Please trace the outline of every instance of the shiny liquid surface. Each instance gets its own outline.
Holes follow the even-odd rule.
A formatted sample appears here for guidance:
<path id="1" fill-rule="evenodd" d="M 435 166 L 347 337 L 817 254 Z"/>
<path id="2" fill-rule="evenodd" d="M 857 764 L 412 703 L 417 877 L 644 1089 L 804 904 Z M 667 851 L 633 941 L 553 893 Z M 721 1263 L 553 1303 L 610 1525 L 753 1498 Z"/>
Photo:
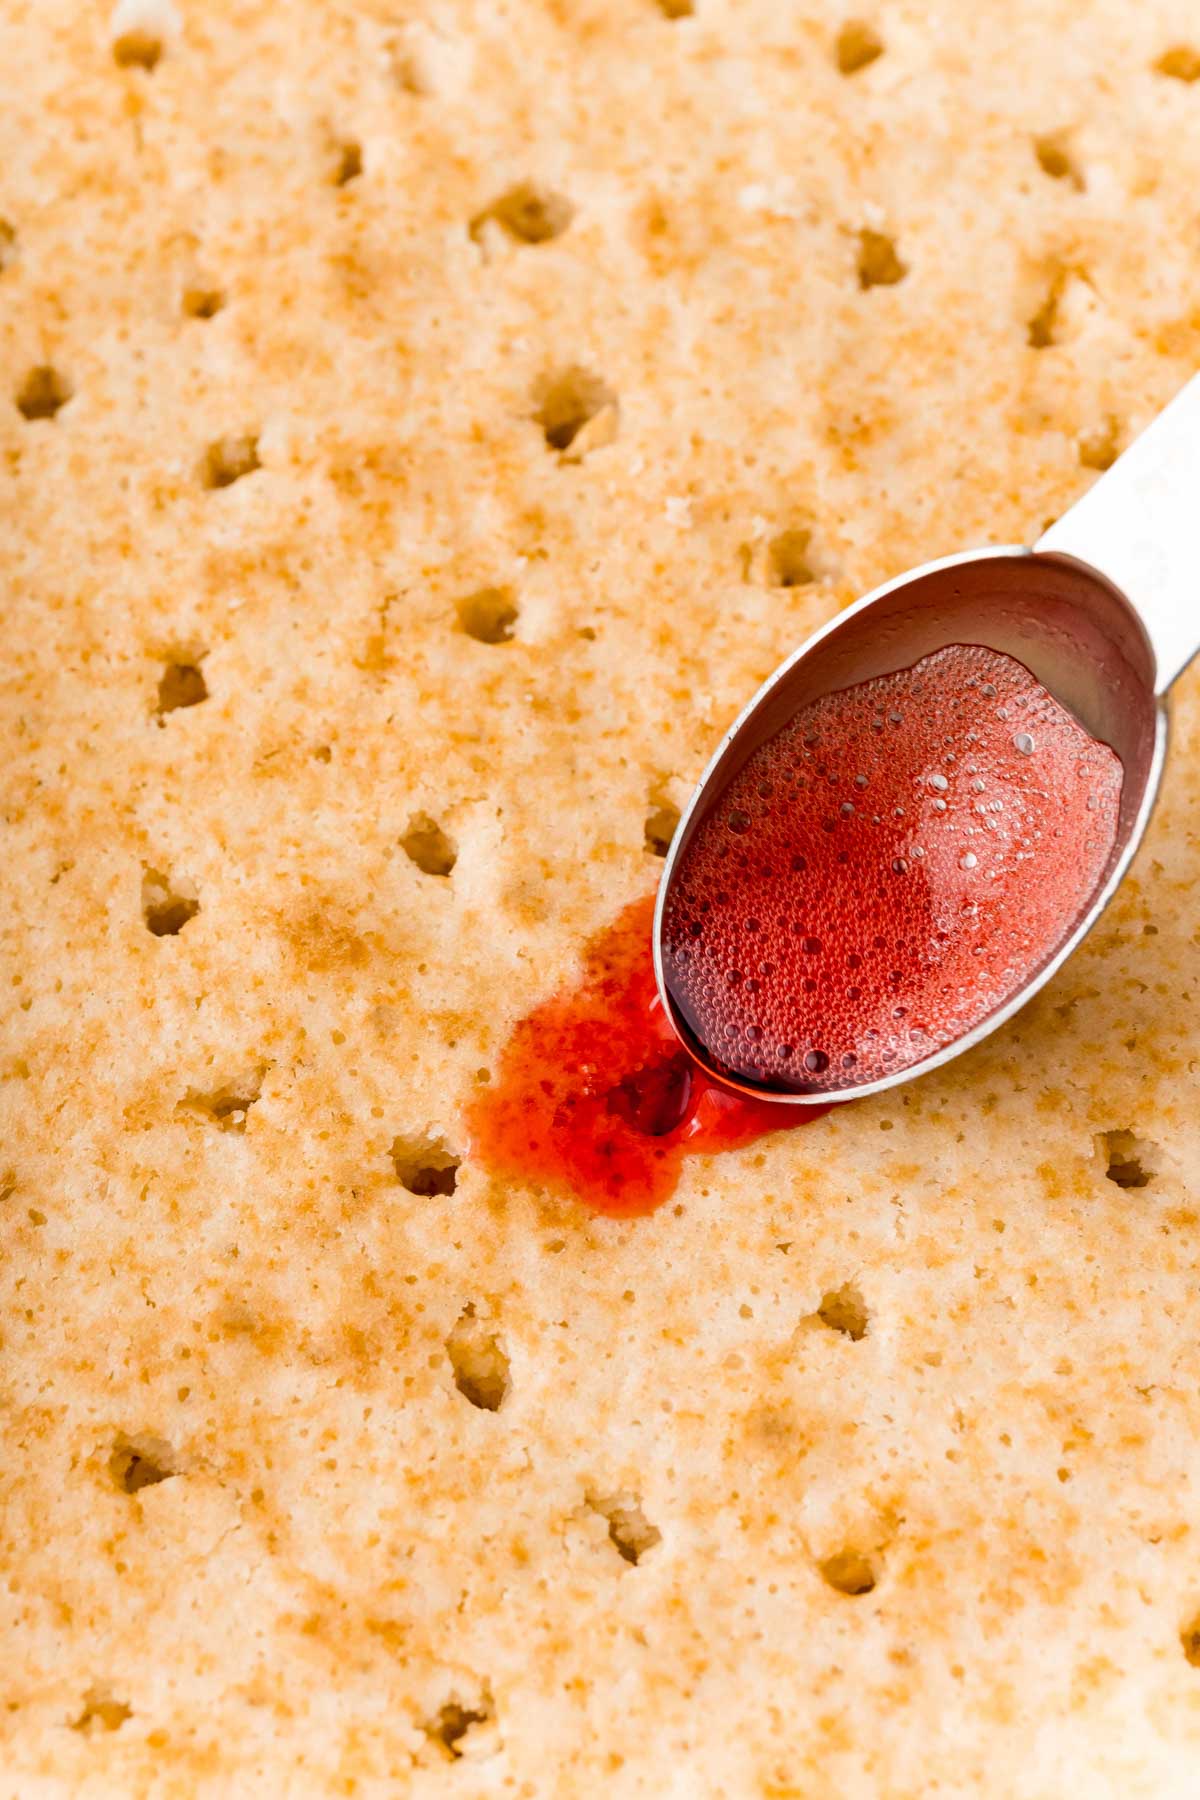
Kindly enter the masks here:
<path id="1" fill-rule="evenodd" d="M 662 963 L 672 1001 L 714 1066 L 778 1091 L 832 1092 L 879 1079 L 914 1065 L 966 1033 L 1020 989 L 1063 941 L 1103 877 L 1117 832 L 1122 765 L 1013 658 L 979 646 L 953 645 L 899 670 L 811 702 L 754 754 L 712 805 L 676 866 L 664 911 Z"/>
<path id="2" fill-rule="evenodd" d="M 586 948 L 583 973 L 576 987 L 559 992 L 518 1023 L 500 1058 L 495 1080 L 480 1095 L 467 1117 L 473 1151 L 494 1171 L 573 1195 L 601 1213 L 620 1217 L 650 1212 L 672 1195 L 686 1155 L 743 1147 L 767 1132 L 806 1123 L 825 1109 L 796 1109 L 740 1096 L 715 1084 L 684 1050 L 664 1013 L 657 991 L 652 958 L 653 898 L 633 903 Z"/>

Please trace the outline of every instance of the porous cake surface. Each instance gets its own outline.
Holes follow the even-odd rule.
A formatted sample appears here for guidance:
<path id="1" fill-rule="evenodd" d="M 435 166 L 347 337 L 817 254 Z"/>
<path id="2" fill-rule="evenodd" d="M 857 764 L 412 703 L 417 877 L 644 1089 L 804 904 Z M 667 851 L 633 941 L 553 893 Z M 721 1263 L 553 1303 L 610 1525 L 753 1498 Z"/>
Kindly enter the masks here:
<path id="1" fill-rule="evenodd" d="M 752 1796 L 1188 1796 L 1200 1756 L 1200 1426 L 1195 1294 L 1200 1263 L 1200 678 L 1179 681 L 1164 796 L 1134 870 L 1094 935 L 1027 1010 L 972 1054 L 916 1083 L 686 1169 L 673 1202 L 618 1224 L 476 1158 L 464 1122 L 518 1018 L 577 977 L 586 940 L 654 886 L 674 817 L 722 730 L 782 655 L 862 590 L 918 561 L 985 542 L 1032 542 L 1191 374 L 1199 359 L 1200 25 L 1186 0 L 885 0 L 853 17 L 810 0 L 121 0 L 8 0 L 0 13 L 0 371 L 3 893 L 0 1040 L 0 1795 Z"/>

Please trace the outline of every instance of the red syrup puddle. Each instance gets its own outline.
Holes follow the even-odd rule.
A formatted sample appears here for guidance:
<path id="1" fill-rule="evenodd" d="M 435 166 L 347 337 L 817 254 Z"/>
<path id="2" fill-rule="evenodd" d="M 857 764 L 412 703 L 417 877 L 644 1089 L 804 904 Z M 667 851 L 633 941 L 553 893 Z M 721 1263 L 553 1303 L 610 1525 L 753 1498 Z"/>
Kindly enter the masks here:
<path id="1" fill-rule="evenodd" d="M 496 1082 L 474 1102 L 468 1121 L 473 1147 L 492 1169 L 571 1193 L 600 1214 L 625 1218 L 652 1212 L 673 1194 L 685 1156 L 744 1147 L 768 1132 L 808 1123 L 829 1109 L 825 1105 L 795 1106 L 741 1097 L 713 1082 L 686 1052 L 664 1014 L 657 991 L 652 958 L 653 895 L 632 904 L 586 946 L 582 980 L 543 1003 L 517 1024 L 502 1054 Z"/>

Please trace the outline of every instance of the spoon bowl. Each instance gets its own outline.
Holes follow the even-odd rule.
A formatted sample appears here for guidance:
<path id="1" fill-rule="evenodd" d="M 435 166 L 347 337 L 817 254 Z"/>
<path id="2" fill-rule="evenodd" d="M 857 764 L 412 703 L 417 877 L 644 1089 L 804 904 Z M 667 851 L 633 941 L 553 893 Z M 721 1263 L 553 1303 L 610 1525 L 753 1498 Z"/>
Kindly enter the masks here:
<path id="1" fill-rule="evenodd" d="M 1166 751 L 1166 708 L 1155 692 L 1156 656 L 1139 612 L 1105 576 L 1066 554 L 1011 547 L 970 552 L 932 562 L 878 588 L 821 628 L 774 672 L 725 734 L 680 822 L 662 874 L 654 925 L 654 959 L 660 997 L 676 1032 L 707 1073 L 739 1093 L 762 1096 L 764 1089 L 716 1064 L 691 1030 L 670 992 L 663 965 L 663 918 L 674 874 L 695 833 L 749 758 L 807 704 L 823 696 L 908 666 L 949 645 L 982 645 L 1016 659 L 1099 740 L 1114 749 L 1125 771 L 1116 838 L 1099 884 L 1083 911 L 1070 922 L 1053 953 L 1031 970 L 1025 983 L 977 1025 L 927 1057 L 873 1082 L 847 1082 L 844 1093 L 859 1096 L 888 1089 L 950 1060 L 998 1028 L 1048 980 L 1099 917 L 1133 857 L 1153 807 Z M 797 1105 L 829 1104 L 831 1089 L 816 1092 L 770 1092 L 773 1102 Z"/>

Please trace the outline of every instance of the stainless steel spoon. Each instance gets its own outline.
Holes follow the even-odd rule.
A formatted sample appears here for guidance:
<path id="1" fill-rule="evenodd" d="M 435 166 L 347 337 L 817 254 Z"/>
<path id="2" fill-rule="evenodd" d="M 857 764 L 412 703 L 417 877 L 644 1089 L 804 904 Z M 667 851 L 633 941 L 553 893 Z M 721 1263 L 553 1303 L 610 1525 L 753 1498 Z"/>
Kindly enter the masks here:
<path id="1" fill-rule="evenodd" d="M 1102 883 L 1050 958 L 1035 969 L 1024 986 L 960 1039 L 885 1078 L 844 1088 L 848 1097 L 880 1092 L 914 1079 L 974 1046 L 1012 1016 L 1060 967 L 1107 907 L 1143 836 L 1160 783 L 1167 741 L 1166 690 L 1200 648 L 1200 380 L 1197 375 L 1084 497 L 1032 546 L 978 549 L 928 563 L 875 589 L 817 631 L 769 677 L 720 742 L 681 820 L 662 874 L 654 923 L 654 962 L 661 1001 L 683 1043 L 709 1074 L 734 1091 L 761 1097 L 764 1089 L 712 1065 L 679 1016 L 663 974 L 664 903 L 679 861 L 700 821 L 750 755 L 811 700 L 904 667 L 949 644 L 980 644 L 1017 658 L 1097 738 L 1115 749 L 1125 772 L 1117 836 Z M 771 1093 L 772 1101 L 800 1106 L 829 1103 L 830 1088 L 817 1093 Z"/>

